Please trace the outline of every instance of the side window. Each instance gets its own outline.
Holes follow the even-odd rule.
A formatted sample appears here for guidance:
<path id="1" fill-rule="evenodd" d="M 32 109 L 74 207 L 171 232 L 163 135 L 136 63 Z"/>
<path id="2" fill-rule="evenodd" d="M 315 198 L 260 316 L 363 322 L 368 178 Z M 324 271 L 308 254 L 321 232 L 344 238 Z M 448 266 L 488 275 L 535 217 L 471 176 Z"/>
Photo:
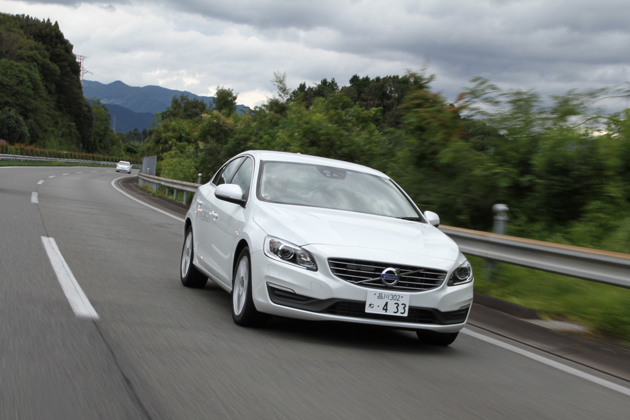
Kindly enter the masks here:
<path id="1" fill-rule="evenodd" d="M 236 173 L 234 177 L 231 182 L 232 184 L 236 184 L 240 186 L 243 192 L 243 199 L 247 200 L 251 183 L 253 168 L 253 163 L 252 159 L 246 159 Z"/>
<path id="2" fill-rule="evenodd" d="M 217 172 L 213 178 L 212 183 L 217 186 L 226 183 L 230 181 L 233 174 L 243 161 L 244 157 L 240 157 L 230 162 Z"/>

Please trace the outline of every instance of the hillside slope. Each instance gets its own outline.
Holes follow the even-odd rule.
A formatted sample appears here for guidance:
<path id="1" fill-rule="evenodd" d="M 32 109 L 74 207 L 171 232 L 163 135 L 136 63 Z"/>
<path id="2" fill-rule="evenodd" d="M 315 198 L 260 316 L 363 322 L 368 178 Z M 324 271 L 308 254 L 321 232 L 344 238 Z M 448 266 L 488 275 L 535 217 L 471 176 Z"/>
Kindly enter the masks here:
<path id="1" fill-rule="evenodd" d="M 112 118 L 112 127 L 116 132 L 123 133 L 138 128 L 138 130 L 149 129 L 155 120 L 155 114 L 165 111 L 170 104 L 174 96 L 186 95 L 190 98 L 200 99 L 209 104 L 214 104 L 214 97 L 200 96 L 187 91 L 180 91 L 156 86 L 132 87 L 120 81 L 105 84 L 95 81 L 85 80 L 83 86 L 84 96 L 89 99 L 99 99 L 102 104 L 106 106 Z M 250 109 L 242 105 L 237 105 L 237 113 L 242 113 Z"/>
<path id="2" fill-rule="evenodd" d="M 107 105 L 111 104 L 121 106 L 135 112 L 142 113 L 159 113 L 165 111 L 174 96 L 186 95 L 190 98 L 200 99 L 209 104 L 214 104 L 214 97 L 204 96 L 200 96 L 190 92 L 169 89 L 158 86 L 132 87 L 120 81 L 116 81 L 109 84 L 105 84 L 95 81 L 91 81 L 85 80 L 83 90 L 86 98 L 98 98 L 102 103 Z M 249 108 L 242 105 L 237 105 L 237 111 L 241 113 Z"/>

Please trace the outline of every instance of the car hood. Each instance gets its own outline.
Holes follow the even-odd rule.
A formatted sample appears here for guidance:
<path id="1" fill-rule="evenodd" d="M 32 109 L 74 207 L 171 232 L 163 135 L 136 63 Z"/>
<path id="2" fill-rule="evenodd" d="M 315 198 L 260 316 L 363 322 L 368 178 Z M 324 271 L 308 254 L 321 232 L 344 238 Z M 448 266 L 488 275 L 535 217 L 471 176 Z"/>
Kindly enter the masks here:
<path id="1" fill-rule="evenodd" d="M 299 246 L 322 245 L 380 250 L 425 256 L 453 261 L 458 258 L 459 250 L 454 241 L 436 228 L 428 224 L 374 215 L 345 211 L 310 207 L 265 203 L 261 203 L 254 215 L 254 221 L 268 234 L 294 243 Z"/>

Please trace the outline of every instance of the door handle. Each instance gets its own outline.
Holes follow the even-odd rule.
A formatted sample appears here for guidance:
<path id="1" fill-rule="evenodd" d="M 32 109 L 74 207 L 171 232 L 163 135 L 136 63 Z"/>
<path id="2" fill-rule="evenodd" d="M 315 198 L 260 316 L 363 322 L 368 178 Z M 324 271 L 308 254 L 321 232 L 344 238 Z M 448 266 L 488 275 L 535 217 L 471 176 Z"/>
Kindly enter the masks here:
<path id="1" fill-rule="evenodd" d="M 214 220 L 216 220 L 219 216 L 219 214 L 217 212 L 213 211 L 210 213 Z"/>

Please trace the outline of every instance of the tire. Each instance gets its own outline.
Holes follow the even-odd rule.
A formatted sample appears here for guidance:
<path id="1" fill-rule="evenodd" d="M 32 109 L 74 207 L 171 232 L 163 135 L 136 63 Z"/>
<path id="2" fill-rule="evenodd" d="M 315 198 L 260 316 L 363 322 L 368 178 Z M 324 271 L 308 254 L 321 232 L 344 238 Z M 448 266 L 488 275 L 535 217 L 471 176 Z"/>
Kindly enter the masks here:
<path id="1" fill-rule="evenodd" d="M 453 343 L 458 336 L 458 332 L 454 333 L 440 333 L 432 331 L 421 330 L 417 330 L 416 333 L 420 341 L 427 344 L 446 347 Z"/>
<path id="2" fill-rule="evenodd" d="M 202 288 L 206 285 L 208 278 L 195 267 L 193 263 L 194 257 L 194 249 L 193 232 L 190 226 L 186 231 L 182 252 L 180 264 L 180 278 L 183 285 L 190 288 Z"/>
<path id="3" fill-rule="evenodd" d="M 264 326 L 269 316 L 260 312 L 255 308 L 252 297 L 252 286 L 251 265 L 250 256 L 248 248 L 244 248 L 239 255 L 234 271 L 232 289 L 232 316 L 235 323 L 241 326 L 247 327 Z"/>

